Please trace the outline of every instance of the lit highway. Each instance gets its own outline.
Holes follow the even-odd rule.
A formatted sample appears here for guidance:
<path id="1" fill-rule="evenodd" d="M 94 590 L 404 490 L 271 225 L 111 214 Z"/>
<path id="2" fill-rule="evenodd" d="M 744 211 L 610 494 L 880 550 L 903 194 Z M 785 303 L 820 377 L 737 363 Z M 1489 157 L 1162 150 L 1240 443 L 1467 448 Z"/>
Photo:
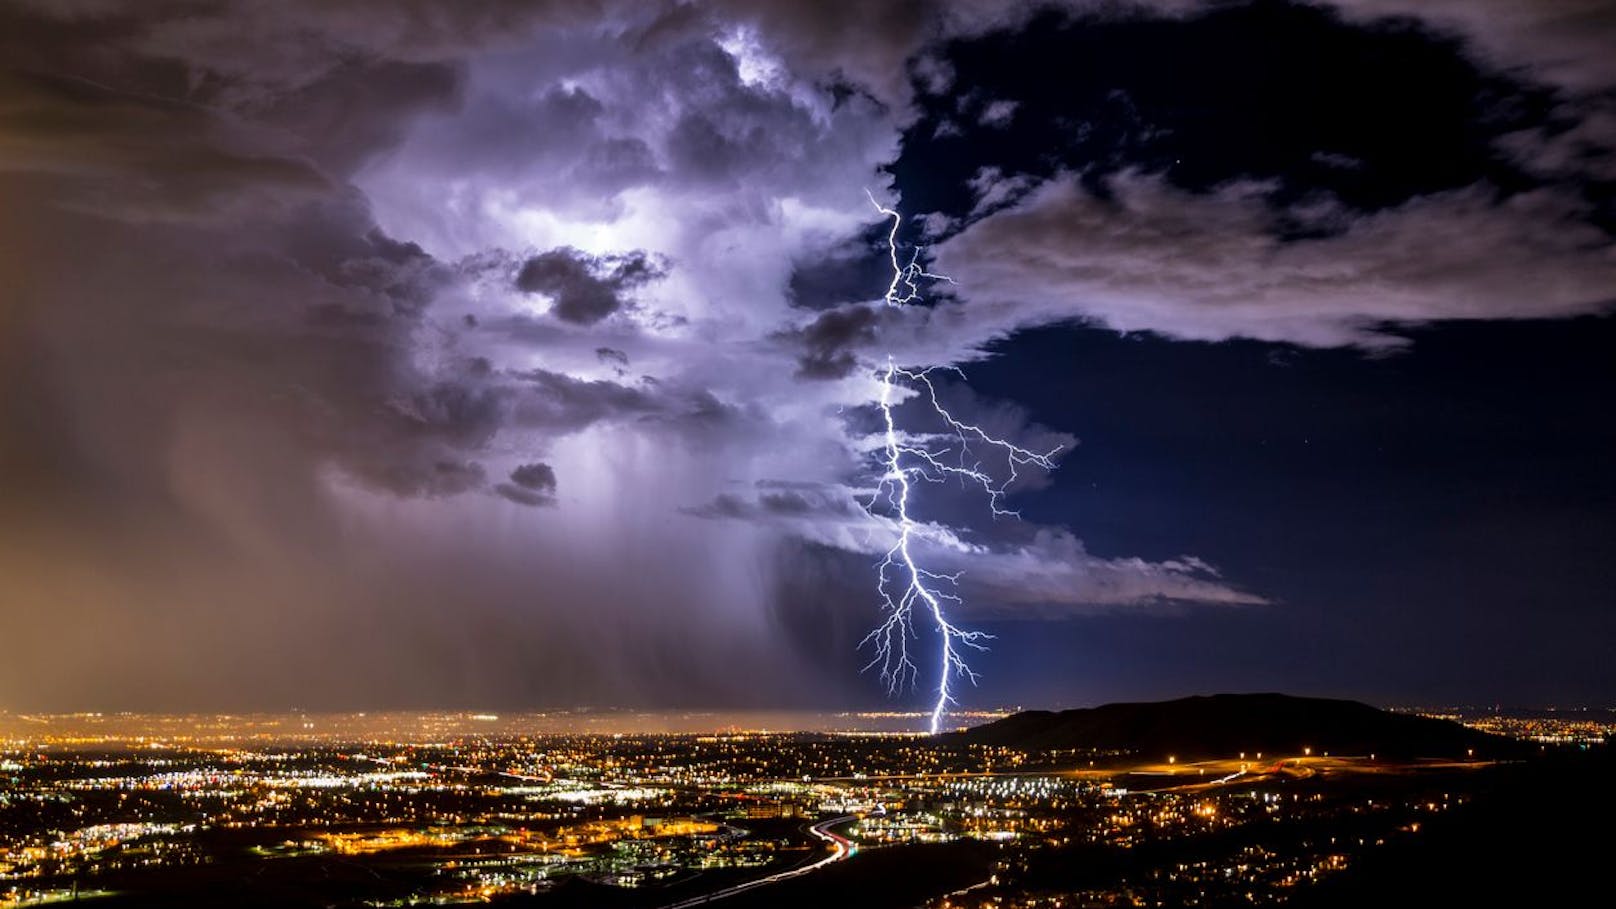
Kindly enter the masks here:
<path id="1" fill-rule="evenodd" d="M 834 849 L 830 854 L 804 865 L 707 894 L 667 905 L 663 909 L 682 909 L 686 907 L 702 905 L 771 884 L 809 874 L 832 863 L 844 860 L 856 854 L 858 846 L 849 839 L 831 831 L 831 827 L 857 819 L 855 815 L 844 815 L 820 822 L 808 828 L 813 836 L 832 845 Z"/>

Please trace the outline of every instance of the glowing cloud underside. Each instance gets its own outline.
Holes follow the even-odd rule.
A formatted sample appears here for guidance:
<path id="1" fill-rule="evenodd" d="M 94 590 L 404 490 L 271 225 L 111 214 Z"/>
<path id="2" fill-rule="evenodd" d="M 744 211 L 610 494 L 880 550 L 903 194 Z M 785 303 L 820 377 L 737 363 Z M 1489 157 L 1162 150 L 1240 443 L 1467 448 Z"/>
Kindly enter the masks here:
<path id="1" fill-rule="evenodd" d="M 884 517 L 896 523 L 897 540 L 877 565 L 883 620 L 860 644 L 874 648 L 874 657 L 865 669 L 877 668 L 890 693 L 918 684 L 920 673 L 910 645 L 919 639 L 916 612 L 937 636 L 937 681 L 928 730 L 938 732 L 948 707 L 955 703 L 951 685 L 960 678 L 975 684 L 979 678 L 963 658 L 967 650 L 986 650 L 987 633 L 964 629 L 949 621 L 947 607 L 963 602 L 955 592 L 960 575 L 929 571 L 918 564 L 913 544 L 938 532 L 913 518 L 910 509 L 916 482 L 942 483 L 950 479 L 982 489 L 993 516 L 1016 516 L 1002 505 L 1005 494 L 1027 464 L 1050 471 L 1058 447 L 1042 455 L 991 435 L 981 427 L 955 418 L 940 402 L 930 375 L 937 367 L 914 370 L 900 367 L 889 356 L 880 380 L 879 404 L 884 421 L 884 441 L 879 450 L 883 471 L 868 507 L 873 511 L 883 500 L 892 511 Z M 902 221 L 899 212 L 881 205 L 871 194 L 871 204 L 892 221 L 888 244 L 893 278 L 883 300 L 895 308 L 918 300 L 921 280 L 953 281 L 947 276 L 929 273 L 918 263 L 918 249 L 905 264 L 898 255 L 897 237 Z M 899 431 L 893 414 L 900 385 L 931 406 L 948 431 L 918 437 Z M 983 448 L 995 449 L 1008 466 L 1003 478 L 994 478 L 974 457 Z"/>

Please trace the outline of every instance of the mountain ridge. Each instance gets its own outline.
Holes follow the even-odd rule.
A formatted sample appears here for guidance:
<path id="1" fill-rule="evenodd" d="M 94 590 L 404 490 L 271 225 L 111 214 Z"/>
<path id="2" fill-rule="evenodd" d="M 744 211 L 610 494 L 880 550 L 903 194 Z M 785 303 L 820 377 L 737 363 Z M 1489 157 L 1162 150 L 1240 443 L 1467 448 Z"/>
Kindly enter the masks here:
<path id="1" fill-rule="evenodd" d="M 1341 755 L 1374 754 L 1403 758 L 1486 758 L 1515 756 L 1524 752 L 1523 743 L 1469 728 L 1453 721 L 1383 710 L 1358 701 L 1294 696 L 1271 692 L 1199 695 L 1158 702 L 1124 702 L 1060 711 L 1026 711 L 948 735 L 954 741 L 968 744 L 1001 745 L 1027 749 L 1081 749 L 1158 753 L 1185 758 L 1232 757 L 1240 753 L 1301 754 L 1308 751 Z"/>

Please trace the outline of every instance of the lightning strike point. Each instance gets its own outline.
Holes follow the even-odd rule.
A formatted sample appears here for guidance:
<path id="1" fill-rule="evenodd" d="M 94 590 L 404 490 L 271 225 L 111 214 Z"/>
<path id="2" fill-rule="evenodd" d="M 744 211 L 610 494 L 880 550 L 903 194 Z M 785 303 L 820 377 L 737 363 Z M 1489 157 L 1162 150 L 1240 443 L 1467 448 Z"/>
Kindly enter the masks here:
<path id="1" fill-rule="evenodd" d="M 929 733 L 937 734 L 949 707 L 956 704 L 952 684 L 962 679 L 977 684 L 979 677 L 964 660 L 966 650 L 986 651 L 990 634 L 961 628 L 949 620 L 946 607 L 964 602 L 955 592 L 960 575 L 928 571 L 917 562 L 912 545 L 931 530 L 909 514 L 914 481 L 939 482 L 952 478 L 983 490 L 993 517 L 1017 515 L 1001 506 L 1008 489 L 1019 477 L 1018 469 L 1031 465 L 1052 471 L 1059 447 L 1041 455 L 990 434 L 978 425 L 959 420 L 941 404 L 930 375 L 938 366 L 916 370 L 901 368 L 890 355 L 881 374 L 878 403 L 885 423 L 881 454 L 882 473 L 867 508 L 872 512 L 882 500 L 889 504 L 898 539 L 879 562 L 877 590 L 882 602 L 883 621 L 862 640 L 860 647 L 871 646 L 875 655 L 864 671 L 877 667 L 890 694 L 917 685 L 920 673 L 910 651 L 910 641 L 916 639 L 915 616 L 918 611 L 938 636 L 938 666 L 934 705 L 929 716 Z M 918 301 L 921 281 L 953 281 L 949 276 L 927 272 L 919 263 L 919 247 L 902 263 L 898 251 L 898 234 L 903 221 L 900 212 L 882 205 L 865 189 L 872 205 L 893 222 L 887 238 L 892 277 L 883 302 L 897 308 Z M 932 437 L 909 437 L 896 428 L 894 395 L 899 384 L 922 396 L 947 427 L 948 443 L 940 448 Z M 999 481 L 971 460 L 974 448 L 997 449 L 1008 466 L 1008 476 Z"/>

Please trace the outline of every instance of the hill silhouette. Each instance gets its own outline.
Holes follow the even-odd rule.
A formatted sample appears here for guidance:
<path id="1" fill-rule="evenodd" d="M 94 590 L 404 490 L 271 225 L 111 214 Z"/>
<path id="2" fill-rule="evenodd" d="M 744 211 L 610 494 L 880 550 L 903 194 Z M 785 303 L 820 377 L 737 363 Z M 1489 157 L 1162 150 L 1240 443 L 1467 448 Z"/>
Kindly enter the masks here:
<path id="1" fill-rule="evenodd" d="M 1516 756 L 1526 750 L 1519 742 L 1475 730 L 1451 721 L 1385 711 L 1359 702 L 1264 693 L 1197 696 L 1161 702 L 1117 703 L 1091 708 L 1060 711 L 1026 711 L 948 736 L 955 741 L 1030 749 L 1082 749 L 1116 750 L 1191 758 L 1232 757 L 1240 753 L 1299 754 L 1310 748 L 1314 754 L 1357 755 L 1375 754 L 1398 758 L 1494 758 Z"/>

